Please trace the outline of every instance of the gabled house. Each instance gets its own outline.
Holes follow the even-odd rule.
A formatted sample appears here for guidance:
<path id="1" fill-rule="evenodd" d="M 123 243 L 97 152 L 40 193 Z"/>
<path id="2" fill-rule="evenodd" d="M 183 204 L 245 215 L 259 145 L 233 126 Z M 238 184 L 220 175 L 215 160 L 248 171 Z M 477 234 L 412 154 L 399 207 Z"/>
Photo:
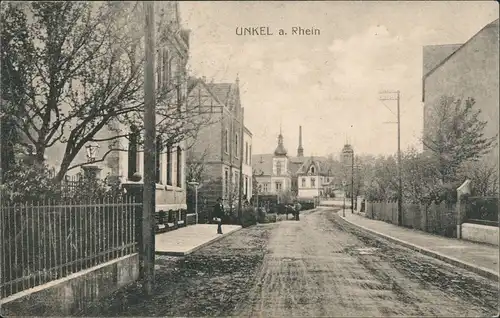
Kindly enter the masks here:
<path id="1" fill-rule="evenodd" d="M 330 185 L 333 181 L 333 178 L 326 162 L 326 158 L 317 158 L 310 156 L 301 166 L 296 173 L 298 184 L 298 198 L 305 199 L 312 199 L 315 197 L 322 197 L 327 194 L 326 187 Z"/>
<path id="2" fill-rule="evenodd" d="M 200 180 L 192 180 L 200 183 L 200 195 L 207 201 L 203 202 L 210 206 L 214 204 L 217 198 L 222 197 L 226 206 L 236 206 L 239 198 L 240 174 L 242 179 L 242 193 L 243 199 L 249 199 L 251 195 L 252 183 L 251 157 L 252 139 L 252 133 L 244 124 L 244 109 L 241 104 L 239 88 L 239 77 L 232 83 L 219 83 L 207 82 L 206 78 L 190 78 L 188 93 L 188 103 L 199 107 L 199 116 L 203 116 L 207 124 L 202 127 L 195 138 L 188 140 L 189 148 L 187 161 L 189 165 L 203 164 L 204 176 L 197 176 Z"/>

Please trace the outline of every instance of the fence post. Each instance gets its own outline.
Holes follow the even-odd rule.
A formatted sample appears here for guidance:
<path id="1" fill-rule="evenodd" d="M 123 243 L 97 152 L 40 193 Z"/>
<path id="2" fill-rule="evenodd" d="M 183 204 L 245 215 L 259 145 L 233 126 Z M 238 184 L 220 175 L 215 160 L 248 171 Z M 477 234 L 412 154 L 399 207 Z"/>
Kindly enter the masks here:
<path id="1" fill-rule="evenodd" d="M 465 217 L 466 205 L 467 204 L 466 199 L 467 195 L 470 195 L 471 191 L 470 190 L 470 185 L 471 181 L 468 179 L 458 188 L 457 189 L 457 200 L 456 209 L 457 221 L 456 219 L 457 225 L 456 223 L 457 229 L 457 238 L 461 240 L 462 236 L 461 226 Z"/>
<path id="2" fill-rule="evenodd" d="M 140 278 L 141 280 L 144 272 L 143 268 L 144 262 L 143 258 L 144 254 L 142 240 L 143 235 L 142 231 L 143 201 L 143 183 L 126 183 L 122 185 L 127 192 L 127 196 L 133 199 L 134 205 L 135 231 L 135 240 L 137 244 L 139 254 Z"/>

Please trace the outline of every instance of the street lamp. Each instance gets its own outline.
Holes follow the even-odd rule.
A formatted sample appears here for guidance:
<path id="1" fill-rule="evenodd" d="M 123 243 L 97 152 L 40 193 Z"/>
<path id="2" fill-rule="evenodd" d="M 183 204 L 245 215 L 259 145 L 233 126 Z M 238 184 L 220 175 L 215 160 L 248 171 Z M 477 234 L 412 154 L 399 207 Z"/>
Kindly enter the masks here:
<path id="1" fill-rule="evenodd" d="M 198 224 L 198 189 L 199 183 L 193 180 L 193 181 L 187 183 L 190 185 L 194 186 L 195 190 L 195 206 L 196 224 Z"/>
<path id="2" fill-rule="evenodd" d="M 96 159 L 96 153 L 98 148 L 100 148 L 99 144 L 95 143 L 90 143 L 86 146 L 87 156 L 87 162 L 94 162 Z"/>
<path id="3" fill-rule="evenodd" d="M 342 182 L 344 192 L 343 201 L 343 217 L 345 217 L 345 196 L 346 198 L 345 193 L 346 182 L 344 179 Z"/>

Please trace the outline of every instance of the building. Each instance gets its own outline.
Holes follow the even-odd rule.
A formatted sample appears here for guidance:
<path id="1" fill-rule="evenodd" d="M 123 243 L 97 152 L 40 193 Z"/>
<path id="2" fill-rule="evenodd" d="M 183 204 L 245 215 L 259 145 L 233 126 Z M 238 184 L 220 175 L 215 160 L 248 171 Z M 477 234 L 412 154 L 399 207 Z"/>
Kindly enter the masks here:
<path id="1" fill-rule="evenodd" d="M 206 123 L 197 134 L 196 138 L 189 139 L 190 149 L 187 156 L 188 165 L 203 165 L 203 176 L 198 176 L 201 180 L 194 180 L 201 184 L 199 192 L 208 205 L 212 205 L 218 197 L 223 198 L 226 205 L 236 206 L 239 198 L 240 170 L 243 184 L 242 192 L 243 198 L 249 199 L 252 194 L 252 171 L 251 167 L 252 133 L 244 124 L 244 109 L 241 105 L 239 86 L 239 78 L 237 77 L 234 83 L 208 83 L 205 78 L 192 78 L 189 83 L 188 94 L 188 103 L 199 106 L 199 115 L 206 118 Z"/>
<path id="2" fill-rule="evenodd" d="M 130 119 L 131 126 L 112 119 L 100 128 L 93 137 L 94 141 L 86 143 L 64 163 L 63 158 L 68 143 L 59 141 L 47 148 L 45 153 L 47 166 L 57 168 L 64 164 L 69 165 L 68 175 L 89 171 L 99 178 L 105 178 L 111 182 L 119 182 L 125 186 L 142 187 L 144 171 L 143 163 L 144 153 L 140 141 L 142 133 L 138 127 L 143 126 L 139 118 L 135 125 Z M 155 32 L 156 52 L 155 59 L 156 95 L 169 95 L 162 99 L 157 99 L 156 109 L 173 104 L 180 110 L 185 109 L 187 85 L 186 66 L 189 55 L 189 30 L 182 29 L 178 1 L 155 2 L 156 28 Z M 166 146 L 162 143 L 170 138 L 165 134 L 157 133 L 157 155 L 155 168 L 157 172 L 156 189 L 156 210 L 179 210 L 186 209 L 185 159 L 185 141 L 179 140 Z M 144 39 L 144 29 L 140 27 L 135 33 L 126 28 L 116 31 L 127 35 L 132 42 L 137 41 L 138 45 L 132 47 L 130 52 L 116 57 L 142 68 L 140 56 Z M 133 10 L 142 11 L 142 6 L 135 6 L 131 1 L 118 4 L 124 13 L 119 19 L 137 19 L 137 24 L 144 25 L 144 14 L 137 12 L 132 16 L 128 15 Z M 67 112 L 70 105 L 61 103 L 61 112 Z M 157 122 L 164 118 L 158 113 L 156 117 Z M 89 152 L 96 161 L 89 162 Z M 75 84 L 71 89 L 76 90 L 81 89 Z M 84 120 L 72 124 L 85 124 Z M 132 23 L 125 26 L 133 29 Z M 142 90 L 142 83 L 137 86 Z M 68 136 L 71 130 L 66 130 Z M 134 60 L 134 47 L 136 55 Z"/>
<path id="3" fill-rule="evenodd" d="M 484 132 L 485 137 L 492 137 L 498 134 L 499 127 L 499 21 L 498 19 L 483 27 L 478 33 L 462 44 L 423 46 L 423 85 L 422 100 L 424 104 L 424 135 L 432 132 L 435 127 L 433 120 L 433 109 L 443 95 L 458 98 L 474 98 L 476 102 L 475 107 L 481 109 L 480 119 L 487 122 Z M 498 143 L 492 152 L 484 158 L 493 164 L 498 164 Z"/>
<path id="4" fill-rule="evenodd" d="M 333 181 L 327 158 L 314 156 L 308 157 L 304 157 L 304 149 L 302 143 L 302 127 L 299 125 L 299 141 L 297 151 L 297 156 L 289 156 L 284 145 L 284 138 L 281 131 L 278 137 L 278 144 L 273 154 L 255 154 L 252 159 L 255 177 L 259 187 L 259 194 L 266 195 L 276 195 L 277 197 L 290 195 L 296 197 L 300 200 L 311 200 L 317 197 L 326 195 L 325 187 Z"/>

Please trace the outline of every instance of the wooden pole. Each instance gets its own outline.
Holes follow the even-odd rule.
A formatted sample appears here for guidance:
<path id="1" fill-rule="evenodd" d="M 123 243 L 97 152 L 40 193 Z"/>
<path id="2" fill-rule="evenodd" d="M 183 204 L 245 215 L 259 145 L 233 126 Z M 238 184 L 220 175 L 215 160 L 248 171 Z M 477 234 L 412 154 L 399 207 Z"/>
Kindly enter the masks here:
<path id="1" fill-rule="evenodd" d="M 155 34 L 154 2 L 143 2 L 145 11 L 145 58 L 146 56 L 144 87 L 145 108 L 144 113 L 145 140 L 144 145 L 144 180 L 143 203 L 143 215 L 142 230 L 143 240 L 142 244 L 143 262 L 142 266 L 143 274 L 143 286 L 145 294 L 152 295 L 154 288 L 154 279 L 155 273 L 154 269 L 155 255 L 154 217 L 155 209 L 156 174 L 155 163 L 156 156 L 155 109 Z"/>
<path id="2" fill-rule="evenodd" d="M 401 158 L 400 139 L 401 141 L 400 134 L 400 93 L 398 89 L 397 94 L 397 115 L 398 137 L 398 186 L 399 184 L 398 192 L 398 224 L 400 227 L 403 223 L 402 198 L 403 197 L 402 190 L 402 185 Z"/>
<path id="3" fill-rule="evenodd" d="M 244 132 L 244 110 L 245 109 L 241 108 L 240 123 L 240 149 L 236 150 L 240 152 L 239 157 L 239 176 L 238 209 L 238 219 L 240 226 L 242 223 L 242 203 L 243 183 L 243 175 L 242 171 L 243 165 L 243 153 L 244 149 L 243 144 L 244 140 L 243 136 Z"/>

